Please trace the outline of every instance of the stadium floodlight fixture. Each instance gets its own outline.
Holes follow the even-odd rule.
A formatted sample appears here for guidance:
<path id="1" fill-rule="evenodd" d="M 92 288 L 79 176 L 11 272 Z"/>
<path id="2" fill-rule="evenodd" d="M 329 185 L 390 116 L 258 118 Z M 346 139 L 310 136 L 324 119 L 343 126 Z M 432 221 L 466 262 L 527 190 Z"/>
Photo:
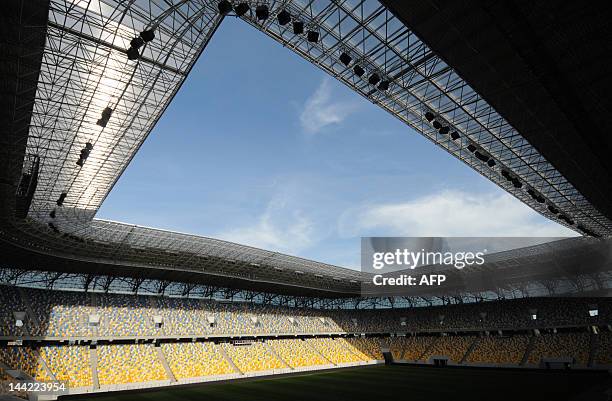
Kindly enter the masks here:
<path id="1" fill-rule="evenodd" d="M 245 2 L 241 2 L 243 3 L 240 3 L 234 7 L 234 10 L 237 16 L 242 16 L 246 14 L 250 9 L 249 4 Z"/>
<path id="2" fill-rule="evenodd" d="M 486 162 L 489 160 L 489 156 L 488 156 L 481 151 L 477 150 L 474 153 L 475 157 L 484 162 Z"/>
<path id="3" fill-rule="evenodd" d="M 390 83 L 388 80 L 384 80 L 378 85 L 378 89 L 382 91 L 385 91 L 389 89 Z"/>
<path id="4" fill-rule="evenodd" d="M 346 66 L 349 66 L 352 60 L 352 57 L 348 54 L 346 52 L 342 52 L 339 58 L 342 63 Z"/>
<path id="5" fill-rule="evenodd" d="M 148 42 L 152 41 L 155 37 L 155 33 L 154 28 L 150 28 L 150 29 L 145 30 L 140 33 L 140 37 L 146 42 Z"/>
<path id="6" fill-rule="evenodd" d="M 381 79 L 380 76 L 376 73 L 372 73 L 374 74 L 371 74 L 368 80 L 369 84 L 374 85 L 378 84 L 378 81 L 379 83 Z"/>
<path id="7" fill-rule="evenodd" d="M 474 144 L 469 144 L 467 148 L 471 153 L 475 152 L 477 148 L 476 147 Z"/>
<path id="8" fill-rule="evenodd" d="M 113 111 L 110 107 L 106 107 L 102 112 L 102 117 L 98 120 L 97 121 L 97 125 L 101 126 L 102 127 L 106 127 L 107 124 L 111 116 Z"/>
<path id="9" fill-rule="evenodd" d="M 548 205 L 548 207 L 547 207 L 549 211 L 553 214 L 555 214 L 555 215 L 559 213 L 559 210 L 555 207 L 552 205 Z"/>
<path id="10" fill-rule="evenodd" d="M 135 60 L 139 59 L 140 55 L 138 49 L 134 48 L 135 47 L 130 47 L 127 51 L 128 60 Z"/>
<path id="11" fill-rule="evenodd" d="M 293 33 L 297 35 L 298 34 L 302 34 L 304 31 L 304 22 L 302 21 L 294 21 L 293 24 Z"/>
<path id="12" fill-rule="evenodd" d="M 452 140 L 456 140 L 460 138 L 460 134 L 458 132 L 454 131 L 451 134 L 451 138 Z"/>
<path id="13" fill-rule="evenodd" d="M 220 14 L 225 15 L 232 11 L 232 5 L 229 1 L 225 0 L 224 0 L 218 3 L 218 9 L 220 13 Z"/>
<path id="14" fill-rule="evenodd" d="M 57 201 L 56 202 L 57 206 L 62 206 L 67 196 L 67 194 L 66 192 L 62 192 L 59 197 Z"/>
<path id="15" fill-rule="evenodd" d="M 84 163 L 89 156 L 92 149 L 93 149 L 93 145 L 89 142 L 87 142 L 84 148 L 80 151 L 80 156 L 76 164 L 82 167 Z"/>
<path id="16" fill-rule="evenodd" d="M 130 43 L 131 47 L 135 49 L 138 49 L 143 46 L 145 42 L 144 41 L 140 36 L 133 38 Z"/>
<path id="17" fill-rule="evenodd" d="M 496 163 L 494 159 L 492 158 L 491 158 L 487 161 L 487 165 L 492 168 L 493 167 L 497 164 Z"/>
<path id="18" fill-rule="evenodd" d="M 54 233 L 59 234 L 60 232 L 58 228 L 51 222 L 49 222 L 48 225 Z"/>
<path id="19" fill-rule="evenodd" d="M 433 122 L 433 126 L 436 130 L 440 130 L 438 129 L 442 128 L 442 124 L 439 121 L 435 120 Z"/>
<path id="20" fill-rule="evenodd" d="M 258 20 L 262 21 L 266 20 L 269 16 L 269 10 L 267 5 L 260 5 L 256 7 L 255 15 Z"/>
<path id="21" fill-rule="evenodd" d="M 353 69 L 353 71 L 357 76 L 362 77 L 365 72 L 365 70 L 359 65 L 355 65 Z"/>
<path id="22" fill-rule="evenodd" d="M 102 117 L 106 119 L 109 119 L 112 114 L 113 110 L 111 109 L 113 108 L 107 107 L 102 111 Z"/>
<path id="23" fill-rule="evenodd" d="M 319 39 L 319 32 L 311 30 L 310 29 L 307 33 L 307 38 L 308 42 L 316 43 Z"/>
<path id="24" fill-rule="evenodd" d="M 283 26 L 288 24 L 291 20 L 291 16 L 289 12 L 286 10 L 282 10 L 277 16 L 277 18 L 279 25 Z"/>
<path id="25" fill-rule="evenodd" d="M 601 237 L 602 236 L 585 227 L 581 225 L 578 225 L 577 228 L 585 234 L 592 237 L 597 238 Z"/>
<path id="26" fill-rule="evenodd" d="M 435 117 L 433 113 L 429 111 L 428 110 L 425 114 L 425 119 L 426 117 L 427 121 L 431 122 Z"/>
<path id="27" fill-rule="evenodd" d="M 529 188 L 527 191 L 530 196 L 539 203 L 544 204 L 545 202 L 545 198 L 533 188 Z"/>
<path id="28" fill-rule="evenodd" d="M 450 129 L 448 126 L 444 126 L 439 129 L 439 133 L 443 135 L 447 135 L 449 133 Z"/>

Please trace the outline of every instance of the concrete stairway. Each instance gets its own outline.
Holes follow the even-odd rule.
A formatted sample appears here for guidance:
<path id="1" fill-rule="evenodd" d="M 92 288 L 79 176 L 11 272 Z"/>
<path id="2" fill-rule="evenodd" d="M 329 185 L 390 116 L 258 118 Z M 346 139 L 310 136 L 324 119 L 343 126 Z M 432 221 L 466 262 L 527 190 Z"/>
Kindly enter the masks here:
<path id="1" fill-rule="evenodd" d="M 477 346 L 481 339 L 479 338 L 481 337 L 477 337 L 468 348 L 468 349 L 462 358 L 459 362 L 459 364 L 463 364 L 468 358 L 469 356 Z"/>
<path id="2" fill-rule="evenodd" d="M 230 365 L 234 370 L 237 373 L 244 375 L 244 374 L 237 366 L 234 362 L 229 356 L 221 345 L 216 345 L 216 347 L 224 358 Z"/>
<path id="3" fill-rule="evenodd" d="M 92 378 L 93 388 L 95 389 L 99 389 L 100 387 L 99 379 L 98 374 L 98 358 L 97 349 L 93 348 L 90 348 L 90 362 L 92 373 Z"/>
<path id="4" fill-rule="evenodd" d="M 306 340 L 303 340 L 308 346 L 324 360 L 335 366 L 337 366 L 338 365 L 327 358 L 315 347 Z"/>
<path id="5" fill-rule="evenodd" d="M 284 367 L 289 368 L 293 370 L 293 367 L 292 367 L 275 351 L 272 346 L 270 346 L 268 342 L 266 342 L 264 343 L 268 351 L 279 360 L 281 361 L 284 366 Z"/>
<path id="6" fill-rule="evenodd" d="M 155 347 L 157 354 L 159 360 L 164 368 L 166 375 L 170 380 L 171 382 L 175 382 L 177 381 L 175 376 L 170 367 L 162 351 L 161 347 Z"/>
<path id="7" fill-rule="evenodd" d="M 36 358 L 38 364 L 43 367 L 48 377 L 50 377 L 53 381 L 57 381 L 57 379 L 54 374 L 48 366 L 47 362 L 44 359 L 37 350 L 32 350 L 32 351 Z"/>
<path id="8" fill-rule="evenodd" d="M 439 337 L 434 337 L 433 341 L 426 348 L 423 353 L 420 354 L 416 360 L 417 361 L 423 361 L 423 360 L 427 354 L 428 355 L 433 348 L 435 346 L 439 339 Z"/>
<path id="9" fill-rule="evenodd" d="M 534 335 L 530 337 L 529 342 L 527 346 L 524 354 L 519 364 L 519 366 L 524 366 L 527 362 L 532 351 L 534 347 L 536 339 L 536 335 Z"/>

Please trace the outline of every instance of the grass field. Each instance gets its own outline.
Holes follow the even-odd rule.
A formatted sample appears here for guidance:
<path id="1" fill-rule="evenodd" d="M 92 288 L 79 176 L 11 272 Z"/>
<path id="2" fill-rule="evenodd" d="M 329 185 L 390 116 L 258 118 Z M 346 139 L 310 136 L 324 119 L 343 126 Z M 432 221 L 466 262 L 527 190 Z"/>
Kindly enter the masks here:
<path id="1" fill-rule="evenodd" d="M 591 387 L 602 384 L 607 378 L 603 375 L 571 374 L 576 372 L 547 372 L 512 370 L 435 368 L 407 366 L 372 366 L 291 376 L 225 383 L 186 386 L 154 391 L 109 394 L 78 399 L 94 399 L 98 401 L 126 401 L 130 400 L 155 401 L 185 400 L 190 401 L 299 401 L 303 400 L 332 401 L 425 400 L 429 401 L 444 400 L 496 401 L 503 400 L 539 400 L 543 401 L 568 400 Z M 78 400 L 70 396 L 69 400 Z"/>

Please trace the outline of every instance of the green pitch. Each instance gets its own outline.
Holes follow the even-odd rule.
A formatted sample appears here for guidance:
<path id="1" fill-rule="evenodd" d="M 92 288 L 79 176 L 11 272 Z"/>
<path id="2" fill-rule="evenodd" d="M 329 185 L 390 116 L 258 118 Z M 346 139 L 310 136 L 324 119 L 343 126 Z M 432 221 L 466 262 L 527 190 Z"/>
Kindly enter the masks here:
<path id="1" fill-rule="evenodd" d="M 372 366 L 273 378 L 215 384 L 196 385 L 152 391 L 109 394 L 82 398 L 69 398 L 69 400 L 92 399 L 99 401 L 126 401 L 130 400 L 149 401 L 243 401 L 352 401 L 407 400 L 411 401 L 464 400 L 476 401 L 481 400 L 491 401 L 508 400 L 516 401 L 529 400 L 555 401 L 568 400 L 594 386 L 601 386 L 607 379 L 605 375 L 592 375 L 512 370 L 504 371 L 485 369 L 451 369 L 403 366 Z"/>

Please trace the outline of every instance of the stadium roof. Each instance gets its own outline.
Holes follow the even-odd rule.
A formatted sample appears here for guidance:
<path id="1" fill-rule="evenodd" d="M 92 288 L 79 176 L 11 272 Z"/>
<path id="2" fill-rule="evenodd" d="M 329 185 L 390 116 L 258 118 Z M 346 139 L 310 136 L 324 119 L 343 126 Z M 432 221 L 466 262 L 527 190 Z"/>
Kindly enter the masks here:
<path id="1" fill-rule="evenodd" d="M 58 264 L 84 270 L 105 266 L 125 272 L 136 267 L 151 267 L 131 274 L 178 274 L 178 265 L 154 266 L 158 255 L 188 251 L 192 256 L 180 259 L 182 265 L 197 266 L 226 284 L 230 260 L 239 261 L 243 282 L 256 283 L 255 277 L 273 277 L 256 265 L 266 261 L 271 269 L 277 267 L 274 281 L 287 287 L 301 286 L 339 293 L 352 292 L 354 274 L 345 269 L 221 241 L 93 219 L 97 210 L 166 108 L 224 17 L 220 14 L 215 0 L 177 0 L 171 3 L 154 0 L 133 0 L 126 2 L 111 0 L 24 0 L 12 2 L 3 11 L 7 45 L 2 48 L 10 62 L 4 64 L 2 104 L 9 112 L 6 117 L 7 135 L 2 135 L 3 168 L 0 181 L 2 196 L 2 235 L 7 248 L 58 258 Z M 393 10 L 399 18 L 377 1 L 293 1 L 269 1 L 269 18 L 259 19 L 250 11 L 239 18 L 314 64 L 407 124 L 540 213 L 582 233 L 608 237 L 612 231 L 609 212 L 575 174 L 572 165 L 563 166 L 553 149 L 535 146 L 534 131 L 507 119 L 515 114 L 508 112 L 501 114 L 492 105 L 497 98 L 485 89 L 478 94 L 462 75 L 421 39 L 404 10 Z M 303 21 L 305 34 L 295 33 L 291 24 L 282 25 L 276 17 L 283 8 L 289 11 L 294 21 Z M 582 149 L 581 142 L 569 135 L 564 146 Z M 604 170 L 589 168 L 588 173 L 597 174 Z M 516 71 L 510 68 L 501 72 L 512 75 Z M 592 179 L 605 187 L 600 177 Z"/>
<path id="2" fill-rule="evenodd" d="M 609 67 L 612 60 L 612 32 L 610 8 L 598 3 L 533 1 L 525 0 L 496 2 L 479 0 L 466 3 L 449 0 L 420 0 L 405 2 L 382 0 L 385 4 L 433 50 L 450 65 L 532 145 L 571 186 L 556 182 L 557 186 L 564 187 L 571 199 L 578 200 L 570 193 L 578 193 L 608 220 L 612 219 L 612 140 L 606 129 L 612 110 L 611 94 L 612 88 Z"/>

